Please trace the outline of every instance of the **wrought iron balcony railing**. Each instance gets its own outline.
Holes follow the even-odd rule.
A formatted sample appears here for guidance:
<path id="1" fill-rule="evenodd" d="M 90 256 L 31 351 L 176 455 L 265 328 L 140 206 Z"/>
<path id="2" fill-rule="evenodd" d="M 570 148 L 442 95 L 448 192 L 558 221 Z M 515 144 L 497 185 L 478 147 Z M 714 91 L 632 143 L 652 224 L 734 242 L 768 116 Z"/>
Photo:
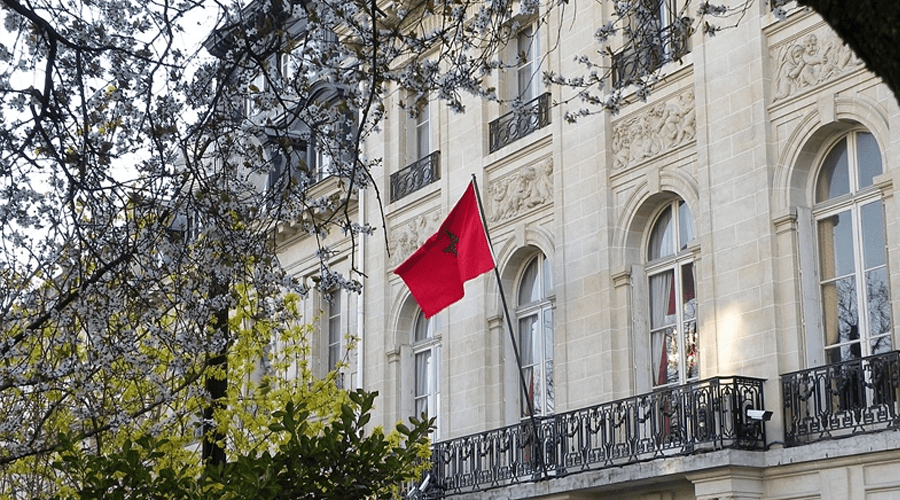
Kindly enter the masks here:
<path id="1" fill-rule="evenodd" d="M 886 353 L 786 374 L 781 377 L 784 402 L 785 442 L 787 446 L 804 444 L 861 433 L 900 428 L 900 351 Z"/>
<path id="2" fill-rule="evenodd" d="M 680 59 L 690 52 L 689 39 L 686 28 L 681 24 L 673 24 L 661 30 L 646 31 L 635 37 L 620 51 L 613 56 L 612 67 L 612 76 L 614 85 L 618 86 L 631 84 L 636 82 L 642 74 L 654 72 L 667 62 Z"/>
<path id="3" fill-rule="evenodd" d="M 763 449 L 765 441 L 764 424 L 747 418 L 746 408 L 763 408 L 763 380 L 743 377 L 719 377 L 560 414 L 537 418 L 536 431 L 529 421 L 478 434 L 434 443 L 429 485 L 419 498 L 435 499 L 456 494 L 474 492 L 550 477 L 557 477 L 590 470 L 612 467 L 669 456 L 726 448 Z"/>
<path id="4" fill-rule="evenodd" d="M 436 151 L 399 171 L 391 174 L 390 181 L 390 202 L 392 203 L 440 179 L 440 152 Z"/>
<path id="5" fill-rule="evenodd" d="M 524 104 L 522 108 L 505 114 L 499 118 L 490 122 L 489 127 L 489 151 L 492 153 L 509 144 L 529 134 L 550 124 L 550 93 L 545 93 Z"/>

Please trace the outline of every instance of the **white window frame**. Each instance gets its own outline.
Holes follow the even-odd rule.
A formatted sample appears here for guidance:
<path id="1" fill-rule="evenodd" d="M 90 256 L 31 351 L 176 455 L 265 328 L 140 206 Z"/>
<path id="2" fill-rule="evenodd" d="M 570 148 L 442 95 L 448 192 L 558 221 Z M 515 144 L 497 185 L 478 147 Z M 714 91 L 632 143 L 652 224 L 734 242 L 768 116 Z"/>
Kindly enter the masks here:
<path id="1" fill-rule="evenodd" d="M 542 92 L 541 76 L 541 64 L 542 60 L 540 24 L 537 20 L 522 22 L 517 32 L 510 38 L 506 48 L 506 57 L 508 70 L 500 76 L 504 81 L 504 101 L 510 101 L 518 100 L 521 104 L 525 104 L 540 96 Z M 530 30 L 531 35 L 525 34 Z"/>
<path id="2" fill-rule="evenodd" d="M 818 164 L 813 182 L 813 200 L 815 204 L 812 211 L 817 292 L 819 303 L 819 323 L 821 331 L 811 334 L 819 337 L 812 343 L 813 349 L 820 348 L 826 364 L 837 363 L 892 350 L 892 327 L 883 332 L 871 332 L 870 299 L 867 295 L 865 276 L 869 273 L 883 270 L 888 288 L 886 301 L 887 312 L 891 315 L 890 274 L 887 265 L 887 249 L 885 245 L 881 264 L 867 268 L 865 260 L 863 213 L 864 208 L 877 204 L 874 208 L 880 211 L 881 244 L 886 243 L 886 232 L 883 195 L 875 184 L 861 187 L 859 183 L 859 134 L 872 135 L 864 129 L 854 129 L 830 142 Z M 851 223 L 850 238 L 853 268 L 852 272 L 823 278 L 823 236 L 820 232 L 824 222 L 841 214 L 848 214 Z M 856 323 L 858 338 L 841 340 L 839 329 L 837 341 L 829 344 L 829 316 L 828 303 L 824 291 L 825 287 L 851 278 L 855 289 L 854 295 Z M 849 192 L 819 201 L 815 197 L 826 160 L 843 140 L 846 146 Z M 886 348 L 873 349 L 872 341 L 887 342 Z M 884 173 L 884 159 L 880 156 L 881 166 Z M 829 351 L 839 351 L 836 355 L 830 355 Z M 882 154 L 878 145 L 878 155 Z M 893 325 L 893 317 L 888 320 Z"/>
<path id="3" fill-rule="evenodd" d="M 645 245 L 648 304 L 649 353 L 651 385 L 654 389 L 682 384 L 699 379 L 700 373 L 698 317 L 695 261 L 691 245 L 695 235 L 692 212 L 682 199 L 675 198 L 664 206 L 652 220 Z M 654 326 L 654 278 L 663 276 L 671 272 L 671 281 L 668 286 L 671 291 L 667 299 L 674 304 L 673 314 L 658 315 L 664 322 Z M 658 225 L 667 213 L 671 214 L 672 246 L 667 252 L 655 258 L 651 254 L 652 239 Z M 684 269 L 690 265 L 692 279 L 691 290 L 694 295 L 690 300 L 684 301 L 685 286 Z M 662 373 L 662 356 L 665 356 L 666 373 Z M 654 341 L 654 336 L 662 335 L 662 339 Z M 694 367 L 694 373 L 688 373 L 689 367 Z"/>
<path id="4" fill-rule="evenodd" d="M 342 295 L 343 291 L 338 289 L 328 293 L 329 297 L 323 297 L 323 319 L 324 325 L 322 338 L 324 345 L 323 360 L 325 361 L 324 372 L 339 371 L 337 382 L 340 388 L 343 384 L 343 369 L 339 365 L 343 362 L 345 329 L 344 320 L 344 301 Z"/>
<path id="5" fill-rule="evenodd" d="M 432 130 L 431 104 L 430 99 L 427 99 L 421 109 L 416 109 L 417 104 L 415 99 L 410 96 L 407 100 L 407 104 L 405 112 L 407 114 L 406 127 L 405 160 L 404 166 L 408 166 L 419 160 L 428 156 L 431 152 L 431 128 Z M 415 109 L 415 113 L 410 112 Z"/>
<path id="6" fill-rule="evenodd" d="M 440 335 L 438 331 L 440 327 L 439 315 L 426 319 L 422 311 L 418 309 L 410 333 L 410 338 L 412 354 L 412 414 L 417 418 L 421 417 L 421 409 L 423 405 L 427 410 L 427 418 L 435 418 L 435 427 L 432 434 L 432 439 L 438 439 L 440 435 Z M 423 372 L 420 368 L 419 361 L 428 358 L 428 363 Z"/>
<path id="7" fill-rule="evenodd" d="M 520 352 L 522 375 L 526 385 L 525 389 L 532 397 L 534 415 L 541 416 L 553 414 L 555 409 L 555 376 L 553 364 L 554 332 L 552 293 L 553 282 L 549 259 L 542 253 L 538 253 L 526 260 L 519 273 L 516 283 L 516 295 L 517 301 L 516 318 L 517 341 Z M 536 271 L 535 280 L 539 295 L 536 300 L 522 303 L 526 274 L 534 264 Z M 521 418 L 529 418 L 528 403 L 520 394 L 519 414 Z M 526 332 L 523 327 L 527 321 L 532 327 L 530 339 L 526 337 Z"/>

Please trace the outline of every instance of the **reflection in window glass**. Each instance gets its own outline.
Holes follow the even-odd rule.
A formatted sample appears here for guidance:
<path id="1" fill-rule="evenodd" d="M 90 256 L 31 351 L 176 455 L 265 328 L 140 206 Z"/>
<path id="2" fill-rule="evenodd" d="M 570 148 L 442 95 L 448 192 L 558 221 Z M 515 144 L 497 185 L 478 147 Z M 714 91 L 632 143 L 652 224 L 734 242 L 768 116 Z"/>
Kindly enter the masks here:
<path id="1" fill-rule="evenodd" d="M 880 150 L 872 134 L 860 132 L 856 135 L 857 145 L 858 181 L 860 189 L 873 185 L 874 181 L 874 177 L 882 173 L 882 162 Z"/>
<path id="2" fill-rule="evenodd" d="M 816 201 L 819 202 L 834 198 L 850 192 L 848 163 L 847 158 L 847 148 L 845 139 L 836 144 L 826 157 L 821 168 L 817 184 L 816 197 Z"/>

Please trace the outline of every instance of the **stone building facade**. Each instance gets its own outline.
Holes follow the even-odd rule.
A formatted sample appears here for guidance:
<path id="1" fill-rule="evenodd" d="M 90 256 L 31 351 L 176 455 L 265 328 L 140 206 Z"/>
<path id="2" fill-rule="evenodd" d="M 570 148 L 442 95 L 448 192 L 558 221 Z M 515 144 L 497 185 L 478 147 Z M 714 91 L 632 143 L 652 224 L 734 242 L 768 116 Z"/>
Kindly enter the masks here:
<path id="1" fill-rule="evenodd" d="M 496 103 L 469 99 L 466 114 L 453 113 L 435 99 L 414 119 L 402 109 L 406 96 L 393 92 L 384 104 L 390 110 L 382 134 L 367 141 L 368 155 L 384 157 L 383 168 L 374 172 L 383 204 L 383 215 L 373 188 L 358 194 L 355 217 L 380 229 L 354 247 L 337 243 L 334 268 L 349 268 L 351 255 L 367 275 L 361 295 L 343 293 L 337 304 L 311 294 L 306 313 L 321 324 L 317 352 L 326 360 L 333 341 L 360 340 L 344 368 L 346 384 L 379 391 L 376 422 L 389 425 L 423 411 L 436 418 L 434 468 L 420 494 L 423 498 L 705 500 L 900 499 L 900 340 L 895 318 L 900 316 L 900 206 L 894 194 L 900 186 L 900 112 L 895 98 L 814 13 L 796 8 L 781 22 L 759 1 L 738 25 L 711 38 L 695 33 L 681 48 L 681 61 L 661 61 L 663 78 L 646 101 L 636 99 L 617 114 L 597 114 L 568 124 L 563 103 L 573 92 L 507 71 L 492 75 L 497 86 L 527 100 L 528 116 L 510 115 Z M 465 298 L 426 321 L 394 268 L 432 234 L 474 176 L 479 186 L 500 279 L 507 298 L 523 367 L 523 391 L 495 277 L 489 273 L 467 283 Z M 595 24 L 612 6 L 598 1 L 545 24 L 526 26 L 518 40 L 524 71 L 579 72 L 571 55 L 592 49 Z M 308 241 L 286 229 L 279 238 L 283 262 L 298 276 L 312 275 L 317 269 Z M 525 397 L 531 398 L 535 419 L 526 414 Z M 754 410 L 771 413 L 771 420 L 756 419 Z M 335 189 L 326 179 L 314 189 Z"/>

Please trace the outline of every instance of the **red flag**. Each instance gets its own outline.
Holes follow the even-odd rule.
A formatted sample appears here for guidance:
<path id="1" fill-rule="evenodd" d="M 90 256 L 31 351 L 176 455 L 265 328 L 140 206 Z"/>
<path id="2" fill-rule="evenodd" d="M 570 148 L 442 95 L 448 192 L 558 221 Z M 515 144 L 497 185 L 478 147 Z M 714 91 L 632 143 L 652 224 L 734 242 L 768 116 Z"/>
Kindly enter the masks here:
<path id="1" fill-rule="evenodd" d="M 462 298 L 464 294 L 464 283 L 494 268 L 494 264 L 475 196 L 474 186 L 471 182 L 468 188 L 441 225 L 437 233 L 428 238 L 425 243 L 394 271 L 405 281 L 415 299 L 421 308 L 426 318 L 430 317 Z"/>

